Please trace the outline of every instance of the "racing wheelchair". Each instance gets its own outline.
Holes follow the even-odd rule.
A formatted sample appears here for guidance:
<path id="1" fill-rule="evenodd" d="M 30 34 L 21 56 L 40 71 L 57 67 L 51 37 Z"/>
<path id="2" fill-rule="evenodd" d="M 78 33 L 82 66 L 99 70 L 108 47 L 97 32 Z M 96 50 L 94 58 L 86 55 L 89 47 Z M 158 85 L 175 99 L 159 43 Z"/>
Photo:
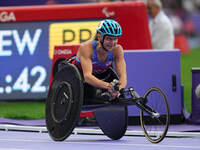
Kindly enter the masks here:
<path id="1" fill-rule="evenodd" d="M 46 102 L 46 124 L 48 132 L 51 138 L 55 141 L 62 141 L 69 137 L 73 130 L 77 124 L 81 111 L 93 111 L 96 120 L 100 128 L 106 136 L 114 140 L 118 140 L 124 136 L 127 129 L 128 121 L 128 111 L 127 106 L 132 105 L 136 105 L 140 110 L 140 123 L 143 130 L 145 136 L 150 142 L 154 143 L 158 143 L 163 140 L 167 133 L 170 120 L 169 109 L 167 99 L 165 95 L 162 90 L 156 87 L 151 88 L 147 90 L 144 96 L 139 96 L 135 90 L 131 87 L 124 89 L 120 90 L 120 96 L 114 100 L 110 100 L 109 94 L 102 89 L 97 88 L 90 85 L 84 82 L 83 76 L 76 66 L 72 64 L 68 63 L 63 63 L 61 68 L 55 75 L 49 90 Z M 98 78 L 105 81 L 110 82 L 114 80 L 113 87 L 115 90 L 119 90 L 118 81 L 117 83 L 118 76 L 111 67 L 105 74 Z"/>

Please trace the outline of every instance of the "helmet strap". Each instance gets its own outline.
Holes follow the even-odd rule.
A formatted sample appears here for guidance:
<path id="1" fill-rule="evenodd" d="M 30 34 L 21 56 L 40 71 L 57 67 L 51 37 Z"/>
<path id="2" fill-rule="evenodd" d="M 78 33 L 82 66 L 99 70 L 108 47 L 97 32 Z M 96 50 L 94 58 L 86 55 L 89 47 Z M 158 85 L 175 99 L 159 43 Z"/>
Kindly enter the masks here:
<path id="1" fill-rule="evenodd" d="M 107 50 L 104 46 L 104 40 L 106 35 L 104 35 L 103 38 L 104 39 L 100 41 L 101 45 L 101 46 L 103 49 L 104 50 L 107 52 L 110 50 Z"/>

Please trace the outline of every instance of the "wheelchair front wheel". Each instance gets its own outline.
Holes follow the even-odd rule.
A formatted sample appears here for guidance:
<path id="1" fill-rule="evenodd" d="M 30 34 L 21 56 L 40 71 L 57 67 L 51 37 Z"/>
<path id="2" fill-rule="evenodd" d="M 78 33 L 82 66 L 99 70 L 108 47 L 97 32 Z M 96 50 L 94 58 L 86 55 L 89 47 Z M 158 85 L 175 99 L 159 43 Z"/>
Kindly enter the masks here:
<path id="1" fill-rule="evenodd" d="M 158 143 L 162 141 L 166 135 L 167 133 L 170 120 L 170 115 L 168 103 L 167 99 L 163 91 L 160 89 L 156 87 L 153 87 L 146 91 L 144 98 L 146 101 L 146 103 L 144 105 L 146 106 L 158 114 L 160 115 L 156 116 L 153 116 L 148 113 L 147 113 L 142 109 L 141 108 L 140 115 L 140 122 L 145 136 L 150 142 L 154 143 Z"/>

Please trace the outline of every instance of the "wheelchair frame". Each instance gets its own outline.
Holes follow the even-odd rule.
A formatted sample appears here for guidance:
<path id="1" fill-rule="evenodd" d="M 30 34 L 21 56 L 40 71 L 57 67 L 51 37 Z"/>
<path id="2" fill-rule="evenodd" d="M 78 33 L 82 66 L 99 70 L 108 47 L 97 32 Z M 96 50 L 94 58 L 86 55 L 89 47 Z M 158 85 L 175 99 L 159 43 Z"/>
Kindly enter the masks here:
<path id="1" fill-rule="evenodd" d="M 93 111 L 99 126 L 105 135 L 114 140 L 117 140 L 124 136 L 127 129 L 128 123 L 128 111 L 127 106 L 132 105 L 136 105 L 140 110 L 140 122 L 145 136 L 150 142 L 154 143 L 158 143 L 163 140 L 167 133 L 170 120 L 169 109 L 167 99 L 163 91 L 156 87 L 148 89 L 142 98 L 136 93 L 132 87 L 119 91 L 123 96 L 113 101 L 102 101 L 102 104 L 83 105 L 84 94 L 83 87 L 83 80 L 81 75 L 78 69 L 74 65 L 66 63 L 64 68 L 57 72 L 52 83 L 50 87 L 46 104 L 46 121 L 47 127 L 49 134 L 54 141 L 62 141 L 66 139 L 71 134 L 77 123 L 81 110 L 89 111 L 87 110 Z M 164 106 L 166 110 L 165 115 L 161 114 L 154 108 L 148 105 L 149 99 L 149 95 L 155 92 L 160 95 L 158 99 L 162 98 Z M 161 131 L 150 132 L 149 127 L 158 126 L 157 124 L 163 127 Z M 153 119 L 154 123 L 152 124 L 146 123 L 147 117 L 152 121 Z M 129 96 L 128 98 L 125 96 Z M 73 76 L 70 75 L 73 74 Z"/>

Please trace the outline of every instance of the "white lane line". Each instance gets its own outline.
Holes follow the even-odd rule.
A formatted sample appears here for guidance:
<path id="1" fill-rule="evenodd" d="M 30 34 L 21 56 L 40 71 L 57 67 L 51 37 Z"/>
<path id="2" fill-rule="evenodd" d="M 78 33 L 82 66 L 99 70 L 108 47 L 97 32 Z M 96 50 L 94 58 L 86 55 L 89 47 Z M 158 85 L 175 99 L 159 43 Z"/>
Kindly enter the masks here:
<path id="1" fill-rule="evenodd" d="M 47 132 L 47 128 L 46 127 L 30 126 L 13 125 L 5 124 L 0 124 L 0 130 L 4 130 L 7 131 L 11 130 L 22 131 L 32 131 L 41 132 L 39 133 Z M 199 138 L 200 137 L 200 133 L 198 132 L 171 132 L 169 131 L 166 136 L 167 137 L 195 137 Z M 101 129 L 95 129 L 75 128 L 73 131 L 74 134 L 98 134 L 102 135 L 103 133 Z M 125 135 L 136 136 L 144 136 L 144 132 L 142 131 L 127 130 L 125 134 Z M 162 133 L 161 131 L 160 133 Z"/>
<path id="2" fill-rule="evenodd" d="M 10 148 L 0 148 L 0 150 L 29 150 L 27 149 L 22 149 Z"/>
<path id="3" fill-rule="evenodd" d="M 122 143 L 124 144 L 118 143 L 110 143 L 113 141 L 103 142 L 94 142 L 96 141 L 90 142 L 85 142 L 87 141 L 80 142 L 80 140 L 72 140 L 74 141 L 70 140 L 65 140 L 67 141 L 63 141 L 63 143 L 70 144 L 75 144 L 92 145 L 104 145 L 121 146 L 130 146 L 145 147 L 166 148 L 181 148 L 194 149 L 198 149 L 198 150 L 200 149 L 200 145 L 198 146 L 182 145 L 183 146 L 179 145 L 168 145 L 164 144 L 166 145 L 156 144 L 128 144 Z M 22 139 L 0 139 L 0 142 L 6 141 L 11 142 L 30 142 L 47 143 L 57 143 L 59 142 L 55 142 L 50 140 L 30 140 L 26 139 L 28 140 Z"/>

